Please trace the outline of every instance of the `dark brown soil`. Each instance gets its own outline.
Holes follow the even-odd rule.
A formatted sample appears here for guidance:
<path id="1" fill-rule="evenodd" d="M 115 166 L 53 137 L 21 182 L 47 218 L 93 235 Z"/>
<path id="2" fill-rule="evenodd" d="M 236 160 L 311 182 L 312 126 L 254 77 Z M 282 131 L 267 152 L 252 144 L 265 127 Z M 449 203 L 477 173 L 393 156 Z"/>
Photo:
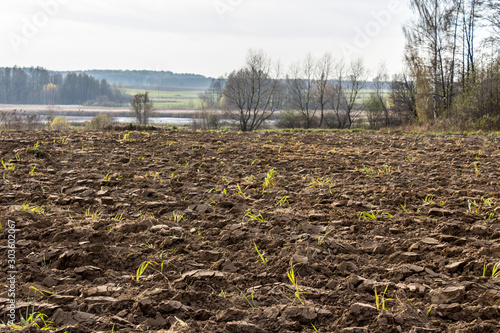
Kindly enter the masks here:
<path id="1" fill-rule="evenodd" d="M 0 132 L 0 157 L 4 162 L 0 172 L 1 268 L 0 321 L 8 322 L 8 220 L 15 221 L 17 323 L 26 313 L 27 301 L 36 306 L 27 313 L 44 314 L 51 323 L 46 323 L 57 332 L 285 332 L 480 332 L 499 332 L 500 278 L 492 278 L 494 266 L 500 259 L 500 154 L 498 137 L 412 135 L 408 134 L 323 133 L 149 132 L 102 132 Z M 275 176 L 265 189 L 263 183 L 272 168 Z M 138 268 L 149 262 L 141 276 Z M 297 286 L 291 282 L 292 268 Z M 375 289 L 380 298 L 377 310 Z M 385 290 L 385 310 L 381 309 Z"/>

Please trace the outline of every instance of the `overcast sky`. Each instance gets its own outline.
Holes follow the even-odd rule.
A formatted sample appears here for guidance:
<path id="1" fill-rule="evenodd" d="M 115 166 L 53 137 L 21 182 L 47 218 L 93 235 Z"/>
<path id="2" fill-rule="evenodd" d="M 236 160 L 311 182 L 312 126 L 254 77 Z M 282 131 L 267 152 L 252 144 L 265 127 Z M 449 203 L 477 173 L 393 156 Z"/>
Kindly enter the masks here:
<path id="1" fill-rule="evenodd" d="M 411 16 L 407 0 L 202 0 L 28 0 L 0 0 L 0 67 L 11 66 L 40 66 L 54 70 L 103 69 L 134 69 L 167 70 L 180 73 L 196 73 L 211 76 L 221 76 L 241 67 L 250 48 L 261 49 L 274 59 L 279 59 L 284 67 L 305 57 L 309 53 L 317 57 L 330 51 L 335 59 L 362 57 L 368 67 L 374 70 L 380 62 L 385 62 L 391 73 L 401 70 L 404 41 L 402 26 Z"/>

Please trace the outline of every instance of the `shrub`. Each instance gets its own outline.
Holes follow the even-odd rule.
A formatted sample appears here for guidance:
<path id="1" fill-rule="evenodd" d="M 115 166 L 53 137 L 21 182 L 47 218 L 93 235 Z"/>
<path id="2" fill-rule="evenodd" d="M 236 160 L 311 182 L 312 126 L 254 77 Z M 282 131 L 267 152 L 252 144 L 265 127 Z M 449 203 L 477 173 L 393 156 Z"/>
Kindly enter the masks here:
<path id="1" fill-rule="evenodd" d="M 50 127 L 52 130 L 65 131 L 70 129 L 70 127 L 69 123 L 60 117 L 56 117 L 52 122 L 50 126 Z"/>
<path id="2" fill-rule="evenodd" d="M 296 128 L 303 128 L 304 126 L 304 119 L 302 115 L 298 112 L 290 110 L 286 110 L 288 111 L 282 111 L 279 116 L 279 118 L 276 124 L 276 127 L 281 128 L 287 128 L 291 129 Z"/>
<path id="3" fill-rule="evenodd" d="M 89 124 L 86 125 L 87 129 L 96 131 L 110 128 L 113 124 L 113 118 L 107 114 L 99 114 L 95 116 L 94 116 Z"/>
<path id="4" fill-rule="evenodd" d="M 198 110 L 193 116 L 191 122 L 193 129 L 214 130 L 218 130 L 221 125 L 221 117 L 220 113 L 216 110 Z"/>

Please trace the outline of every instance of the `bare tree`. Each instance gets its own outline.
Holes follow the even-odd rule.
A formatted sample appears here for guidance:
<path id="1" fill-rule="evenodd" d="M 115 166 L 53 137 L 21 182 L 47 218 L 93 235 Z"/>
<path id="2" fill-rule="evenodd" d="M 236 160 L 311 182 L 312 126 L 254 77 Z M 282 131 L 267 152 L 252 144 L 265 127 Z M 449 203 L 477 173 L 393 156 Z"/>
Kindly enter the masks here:
<path id="1" fill-rule="evenodd" d="M 131 113 L 138 123 L 142 125 L 149 123 L 149 119 L 155 110 L 154 107 L 153 101 L 149 99 L 148 92 L 143 93 L 145 94 L 137 94 L 132 98 L 130 102 L 131 106 Z"/>
<path id="2" fill-rule="evenodd" d="M 299 111 L 304 119 L 304 124 L 306 128 L 310 128 L 317 110 L 317 106 L 315 96 L 313 74 L 314 76 L 315 62 L 311 54 L 309 54 L 302 63 L 299 62 L 291 66 L 289 76 L 288 74 L 286 80 L 288 89 L 289 103 L 291 108 Z"/>
<path id="3" fill-rule="evenodd" d="M 490 22 L 491 26 L 494 30 L 497 33 L 492 36 L 498 40 L 500 40 L 500 3 L 496 0 L 487 0 L 486 3 L 486 7 L 488 11 L 486 15 L 486 19 Z"/>
<path id="4" fill-rule="evenodd" d="M 419 63 L 421 58 L 428 68 L 432 78 L 431 81 L 433 93 L 433 119 L 436 121 L 442 110 L 449 108 L 452 100 L 456 62 L 456 56 L 459 17 L 462 6 L 462 0 L 411 0 L 410 3 L 413 10 L 418 16 L 416 20 L 409 26 L 404 29 L 408 44 L 412 46 L 417 52 L 417 57 L 412 58 Z"/>
<path id="5" fill-rule="evenodd" d="M 392 110 L 402 123 L 406 123 L 418 119 L 418 115 L 416 107 L 417 99 L 416 97 L 417 93 L 415 82 L 411 80 L 408 74 L 405 73 L 394 76 L 391 84 L 390 97 L 393 103 Z"/>
<path id="6" fill-rule="evenodd" d="M 348 69 L 342 61 L 337 63 L 334 69 L 334 75 L 333 82 L 327 88 L 329 95 L 329 102 L 336 118 L 336 127 L 343 128 L 350 128 L 354 120 L 359 117 L 362 112 L 362 106 L 359 102 L 359 93 L 366 85 L 366 80 L 368 72 L 361 59 L 351 60 L 351 62 Z"/>
<path id="7" fill-rule="evenodd" d="M 201 102 L 201 109 L 196 111 L 192 119 L 192 124 L 195 129 L 205 129 L 203 130 L 218 129 L 221 122 L 221 101 L 223 96 L 223 92 L 225 81 L 221 78 L 213 79 L 209 88 L 204 92 L 199 94 L 199 98 Z"/>
<path id="8" fill-rule="evenodd" d="M 334 67 L 334 75 L 333 82 L 327 85 L 327 90 L 329 98 L 330 105 L 336 119 L 335 123 L 330 123 L 329 127 L 347 128 L 347 122 L 345 112 L 343 111 L 344 87 L 344 82 L 346 74 L 347 76 L 344 62 L 340 60 Z"/>
<path id="9" fill-rule="evenodd" d="M 280 82 L 277 78 L 279 74 L 279 66 L 271 66 L 271 60 L 261 51 L 250 50 L 247 56 L 246 65 L 241 69 L 230 74 L 223 94 L 224 106 L 231 111 L 237 111 L 239 124 L 242 131 L 250 131 L 258 129 L 261 125 L 273 115 L 277 109 L 281 107 L 283 102 Z"/>
<path id="10" fill-rule="evenodd" d="M 317 104 L 320 109 L 320 118 L 319 127 L 323 126 L 325 110 L 328 103 L 328 85 L 332 71 L 333 64 L 331 54 L 326 53 L 317 61 L 315 73 L 316 93 Z"/>
<path id="11" fill-rule="evenodd" d="M 387 104 L 387 94 L 389 90 L 389 78 L 385 64 L 380 64 L 378 68 L 376 76 L 373 80 L 375 91 L 373 95 L 377 102 L 380 107 L 384 117 L 385 126 L 391 126 L 390 112 L 389 108 Z"/>

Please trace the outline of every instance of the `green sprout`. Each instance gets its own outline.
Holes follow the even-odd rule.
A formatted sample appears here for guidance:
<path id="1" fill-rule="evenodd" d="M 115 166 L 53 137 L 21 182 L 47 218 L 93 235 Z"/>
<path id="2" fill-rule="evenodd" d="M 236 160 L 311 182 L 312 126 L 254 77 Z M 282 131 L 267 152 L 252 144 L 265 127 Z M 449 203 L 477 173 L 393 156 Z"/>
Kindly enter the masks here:
<path id="1" fill-rule="evenodd" d="M 248 298 L 237 286 L 236 288 L 242 295 L 247 302 L 250 306 L 252 308 L 256 308 L 255 304 L 254 306 L 253 294 L 253 290 L 251 293 L 251 302 Z"/>
<path id="2" fill-rule="evenodd" d="M 253 175 L 251 175 L 247 177 L 246 176 L 245 180 L 251 183 L 253 183 L 254 179 L 255 181 L 255 176 Z"/>
<path id="3" fill-rule="evenodd" d="M 29 175 L 33 175 L 36 174 L 35 169 L 37 166 L 36 164 L 30 172 L 29 170 Z"/>
<path id="4" fill-rule="evenodd" d="M 476 175 L 480 175 L 481 173 L 478 168 L 478 163 L 476 162 L 474 163 L 473 164 Z"/>
<path id="5" fill-rule="evenodd" d="M 289 206 L 288 196 L 284 196 L 278 201 L 277 205 L 281 206 L 285 206 L 283 205 L 288 204 Z"/>
<path id="6" fill-rule="evenodd" d="M 379 169 L 379 173 L 382 174 L 386 175 L 392 173 L 390 172 L 394 172 L 393 171 L 390 167 L 388 163 L 385 163 L 383 168 L 381 169 Z"/>
<path id="7" fill-rule="evenodd" d="M 427 319 L 430 315 L 431 313 L 432 308 L 433 310 L 433 306 L 432 304 L 426 314 Z"/>
<path id="8" fill-rule="evenodd" d="M 24 203 L 21 207 L 20 211 L 21 210 L 30 213 L 34 215 L 43 215 L 45 214 L 45 210 L 43 207 L 32 205 L 34 204 L 28 203 Z"/>
<path id="9" fill-rule="evenodd" d="M 388 287 L 387 285 L 383 293 L 378 295 L 376 287 L 374 287 L 375 296 L 376 300 L 376 306 L 377 310 L 381 310 L 379 309 L 385 310 L 387 309 L 386 304 L 387 301 L 391 301 L 395 299 L 385 297 Z"/>
<path id="10" fill-rule="evenodd" d="M 254 241 L 254 245 L 255 249 L 263 263 L 267 263 L 268 261 L 268 259 L 264 257 L 262 253 L 259 250 L 255 242 Z"/>
<path id="11" fill-rule="evenodd" d="M 478 214 L 478 210 L 479 206 L 474 199 L 474 201 L 468 199 L 468 210 L 469 212 Z"/>
<path id="12" fill-rule="evenodd" d="M 374 172 L 373 169 L 363 166 L 364 171 L 366 174 L 370 174 Z"/>
<path id="13" fill-rule="evenodd" d="M 234 295 L 230 294 L 222 289 L 221 288 L 221 292 L 218 296 L 225 298 L 228 298 L 233 296 Z"/>
<path id="14" fill-rule="evenodd" d="M 92 212 L 91 213 L 90 206 L 85 212 L 85 216 L 90 217 L 93 219 L 97 218 L 101 215 L 101 211 L 100 213 L 98 208 L 96 211 Z"/>
<path id="15" fill-rule="evenodd" d="M 330 230 L 323 235 L 324 236 L 319 236 L 318 239 L 318 246 L 322 246 L 321 245 L 326 237 L 329 236 L 327 235 L 333 231 L 333 230 L 334 229 Z"/>
<path id="16" fill-rule="evenodd" d="M 241 188 L 239 184 L 237 184 L 237 190 L 238 188 L 237 195 L 244 196 L 244 193 Z"/>
<path id="17" fill-rule="evenodd" d="M 392 218 L 393 216 L 393 215 L 387 212 L 373 211 L 369 212 L 364 212 L 360 213 L 359 220 L 363 219 L 361 218 L 373 220 L 377 220 L 380 218 L 384 217 L 388 217 Z"/>
<path id="18" fill-rule="evenodd" d="M 375 213 L 371 212 L 362 212 L 359 217 L 358 220 L 362 220 L 361 219 L 363 216 L 364 218 L 365 219 L 377 220 L 377 215 L 376 217 Z"/>
<path id="19" fill-rule="evenodd" d="M 400 205 L 406 214 L 409 214 L 409 211 L 407 210 L 405 205 L 401 204 Z"/>
<path id="20" fill-rule="evenodd" d="M 294 286 L 295 290 L 294 294 L 303 306 L 304 304 L 300 296 L 301 290 L 301 289 L 298 285 L 298 278 L 295 274 L 294 267 L 293 269 L 293 265 L 291 262 L 291 266 L 289 270 L 287 270 L 287 275 L 289 279 L 293 286 Z"/>
<path id="21" fill-rule="evenodd" d="M 138 282 L 144 273 L 146 269 L 149 265 L 154 265 L 158 263 L 154 262 L 145 261 L 143 262 L 142 262 L 136 272 L 136 279 Z"/>
<path id="22" fill-rule="evenodd" d="M 6 165 L 3 160 L 2 158 L 1 163 L 2 165 L 5 170 L 14 171 L 15 171 L 15 165 L 11 164 L 12 165 Z"/>
<path id="23" fill-rule="evenodd" d="M 176 213 L 174 210 L 172 213 L 172 218 L 174 222 L 178 223 L 182 220 L 184 220 L 184 216 Z"/>
<path id="24" fill-rule="evenodd" d="M 265 220 L 261 213 L 260 212 L 258 216 L 254 215 L 250 210 L 243 216 L 246 217 L 250 217 L 250 218 L 261 222 L 265 222 Z"/>
<path id="25" fill-rule="evenodd" d="M 187 327 L 188 325 L 187 323 L 175 316 L 174 317 L 177 321 L 181 327 Z"/>
<path id="26" fill-rule="evenodd" d="M 263 185 L 262 195 L 263 194 L 267 191 L 273 186 L 274 186 L 274 179 L 275 175 L 274 172 L 274 168 L 267 173 Z"/>
<path id="27" fill-rule="evenodd" d="M 427 195 L 423 201 L 426 203 L 432 204 L 434 202 L 434 198 L 431 196 Z"/>
<path id="28" fill-rule="evenodd" d="M 496 277 L 500 276 L 500 262 L 498 262 L 493 266 L 492 273 L 492 278 L 498 278 Z"/>

